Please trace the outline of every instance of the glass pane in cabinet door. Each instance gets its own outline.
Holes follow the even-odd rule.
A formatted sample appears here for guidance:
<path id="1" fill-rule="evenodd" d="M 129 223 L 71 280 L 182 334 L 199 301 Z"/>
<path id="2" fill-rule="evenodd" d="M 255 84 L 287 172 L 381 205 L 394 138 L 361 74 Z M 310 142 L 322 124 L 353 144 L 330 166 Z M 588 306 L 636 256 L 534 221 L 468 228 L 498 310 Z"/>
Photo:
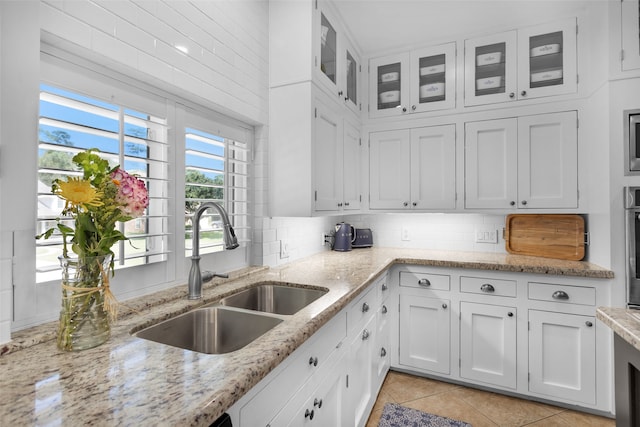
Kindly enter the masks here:
<path id="1" fill-rule="evenodd" d="M 321 60 L 320 69 L 332 82 L 336 83 L 336 69 L 337 51 L 336 32 L 323 13 L 321 16 Z"/>
<path id="2" fill-rule="evenodd" d="M 378 67 L 377 73 L 378 91 L 378 110 L 381 110 L 399 107 L 401 102 L 400 96 L 401 80 L 401 64 L 399 62 Z"/>
<path id="3" fill-rule="evenodd" d="M 557 32 L 529 37 L 530 57 L 530 88 L 558 85 L 563 85 L 563 34 L 561 30 Z"/>
<path id="4" fill-rule="evenodd" d="M 445 100 L 445 89 L 446 63 L 445 54 L 419 58 L 419 103 L 425 103 Z"/>
<path id="5" fill-rule="evenodd" d="M 346 86 L 347 90 L 346 95 L 347 100 L 353 102 L 353 104 L 357 105 L 357 70 L 358 64 L 348 50 L 346 52 L 346 82 L 347 82 Z"/>
<path id="6" fill-rule="evenodd" d="M 475 95 L 478 96 L 500 93 L 504 93 L 506 84 L 505 64 L 506 60 L 506 43 L 503 42 L 495 44 L 476 47 L 475 54 L 476 59 L 475 70 L 476 85 L 475 86 Z"/>

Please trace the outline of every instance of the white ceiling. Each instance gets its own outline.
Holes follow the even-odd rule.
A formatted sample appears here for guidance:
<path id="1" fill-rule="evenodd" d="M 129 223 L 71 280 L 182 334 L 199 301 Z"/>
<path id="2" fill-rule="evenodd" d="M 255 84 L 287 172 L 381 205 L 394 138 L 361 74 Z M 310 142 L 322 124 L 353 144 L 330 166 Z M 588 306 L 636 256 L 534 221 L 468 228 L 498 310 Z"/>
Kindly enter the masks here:
<path id="1" fill-rule="evenodd" d="M 364 55 L 414 46 L 423 46 L 451 41 L 464 37 L 484 34 L 536 24 L 551 22 L 559 18 L 579 15 L 590 1 L 607 1 L 605 0 L 333 0 L 334 5 L 348 27 L 356 43 Z"/>

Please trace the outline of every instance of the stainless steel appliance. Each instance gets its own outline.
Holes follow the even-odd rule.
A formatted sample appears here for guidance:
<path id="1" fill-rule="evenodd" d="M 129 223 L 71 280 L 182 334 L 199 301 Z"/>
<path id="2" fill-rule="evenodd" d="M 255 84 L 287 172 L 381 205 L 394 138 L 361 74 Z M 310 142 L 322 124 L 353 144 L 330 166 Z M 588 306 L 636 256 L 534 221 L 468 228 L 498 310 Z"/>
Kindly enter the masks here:
<path id="1" fill-rule="evenodd" d="M 366 228 L 354 228 L 354 236 L 352 244 L 352 248 L 365 248 L 373 246 L 373 237 L 371 229 Z"/>
<path id="2" fill-rule="evenodd" d="M 628 267 L 627 276 L 627 302 L 630 308 L 636 308 L 640 309 L 640 187 L 629 186 L 625 188 L 624 200 L 626 213 L 626 246 Z"/>
<path id="3" fill-rule="evenodd" d="M 627 166 L 625 170 L 625 174 L 630 175 L 640 174 L 640 109 L 633 110 L 626 110 L 623 112 L 624 118 L 624 137 L 628 148 L 625 151 L 626 162 Z"/>

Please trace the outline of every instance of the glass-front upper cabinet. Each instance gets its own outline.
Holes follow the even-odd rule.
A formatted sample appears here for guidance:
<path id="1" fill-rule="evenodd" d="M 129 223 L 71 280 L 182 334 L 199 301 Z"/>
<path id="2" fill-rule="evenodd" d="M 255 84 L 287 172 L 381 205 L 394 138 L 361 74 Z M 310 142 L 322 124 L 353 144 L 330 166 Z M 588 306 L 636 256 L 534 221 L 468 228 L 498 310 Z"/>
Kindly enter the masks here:
<path id="1" fill-rule="evenodd" d="M 530 27 L 489 36 L 465 41 L 465 105 L 469 106 L 572 93 L 577 91 L 576 20 L 572 18 L 558 22 Z"/>
<path id="2" fill-rule="evenodd" d="M 369 85 L 370 117 L 384 117 L 401 115 L 410 111 L 410 57 L 409 52 L 377 58 L 370 59 L 369 76 Z"/>
<path id="3" fill-rule="evenodd" d="M 353 112 L 359 112 L 360 106 L 358 88 L 361 70 L 360 56 L 354 47 L 329 4 L 325 2 L 318 2 L 314 14 L 316 25 L 314 48 L 314 64 L 316 80 L 325 89 L 345 103 Z"/>
<path id="4" fill-rule="evenodd" d="M 456 50 L 455 43 L 448 44 L 421 49 L 411 53 L 411 92 L 410 96 L 411 106 L 411 112 L 419 112 L 455 108 L 455 60 Z"/>
<path id="5" fill-rule="evenodd" d="M 640 1 L 636 0 L 622 0 L 621 5 L 622 41 L 622 70 L 625 71 L 629 70 L 640 69 Z"/>
<path id="6" fill-rule="evenodd" d="M 517 35 L 515 31 L 507 32 L 474 39 L 465 40 L 465 105 L 478 105 L 499 102 L 503 102 L 516 99 L 517 81 L 517 66 L 516 49 Z"/>

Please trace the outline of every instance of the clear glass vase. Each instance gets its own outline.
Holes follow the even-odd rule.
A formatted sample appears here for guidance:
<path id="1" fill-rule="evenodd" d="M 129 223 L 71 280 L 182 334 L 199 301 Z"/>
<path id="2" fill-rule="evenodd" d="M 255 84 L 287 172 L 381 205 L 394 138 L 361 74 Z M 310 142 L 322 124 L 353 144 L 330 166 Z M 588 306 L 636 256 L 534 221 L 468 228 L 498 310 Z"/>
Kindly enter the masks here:
<path id="1" fill-rule="evenodd" d="M 110 320 L 109 315 L 105 308 L 105 291 L 108 287 L 108 281 L 110 270 L 111 254 L 102 256 L 65 258 L 67 257 L 59 257 L 62 268 L 62 303 L 57 338 L 57 345 L 60 350 L 67 351 L 79 351 L 95 347 L 107 341 L 110 335 Z"/>

